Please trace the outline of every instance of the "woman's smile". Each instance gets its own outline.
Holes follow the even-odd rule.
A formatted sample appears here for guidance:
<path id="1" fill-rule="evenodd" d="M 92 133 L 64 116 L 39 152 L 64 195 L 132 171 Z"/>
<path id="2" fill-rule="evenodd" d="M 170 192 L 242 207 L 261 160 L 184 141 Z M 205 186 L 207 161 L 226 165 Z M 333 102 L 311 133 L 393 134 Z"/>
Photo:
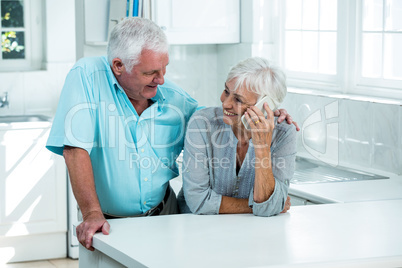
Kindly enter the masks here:
<path id="1" fill-rule="evenodd" d="M 237 116 L 237 114 L 235 113 L 230 112 L 226 110 L 223 110 L 223 113 L 227 116 Z"/>

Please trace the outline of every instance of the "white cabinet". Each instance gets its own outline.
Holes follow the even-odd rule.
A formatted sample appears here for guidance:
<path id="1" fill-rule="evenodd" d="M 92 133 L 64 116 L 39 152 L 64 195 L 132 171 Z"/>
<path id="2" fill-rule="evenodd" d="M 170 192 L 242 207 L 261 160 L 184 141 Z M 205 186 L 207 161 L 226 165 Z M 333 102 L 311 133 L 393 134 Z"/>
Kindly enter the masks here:
<path id="1" fill-rule="evenodd" d="M 169 43 L 174 45 L 195 44 L 213 44 L 236 43 L 240 43 L 240 0 L 150 0 L 140 0 L 142 16 L 153 20 L 164 29 L 168 37 Z M 81 46 L 85 45 L 96 46 L 106 46 L 109 30 L 115 25 L 117 21 L 126 16 L 126 12 L 127 0 L 76 0 L 76 18 L 77 40 L 78 50 L 82 50 Z"/>
<path id="2" fill-rule="evenodd" d="M 239 25 L 240 21 L 239 0 L 156 0 L 154 10 L 154 21 L 164 29 L 168 37 L 170 44 L 209 44 L 238 43 L 240 40 L 240 29 Z"/>
<path id="3" fill-rule="evenodd" d="M 30 122 L 4 124 L 0 123 L 0 257 L 0 262 L 10 262 L 66 257 L 66 233 L 67 229 L 66 220 L 66 170 L 63 158 L 53 154 L 44 147 L 50 130 L 50 122 L 44 122 L 28 123 Z"/>

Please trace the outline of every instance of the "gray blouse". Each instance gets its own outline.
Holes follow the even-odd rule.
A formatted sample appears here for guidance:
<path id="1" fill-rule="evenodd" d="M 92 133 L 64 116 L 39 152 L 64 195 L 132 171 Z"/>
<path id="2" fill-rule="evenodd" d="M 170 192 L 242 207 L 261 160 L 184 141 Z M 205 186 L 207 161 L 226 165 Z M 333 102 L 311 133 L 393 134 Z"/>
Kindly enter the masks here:
<path id="1" fill-rule="evenodd" d="M 275 189 L 269 199 L 261 203 L 253 202 L 253 190 L 255 174 L 255 158 L 254 147 L 251 141 L 245 158 L 239 171 L 236 176 L 236 150 L 238 141 L 229 125 L 223 122 L 223 111 L 221 107 L 212 107 L 200 110 L 193 114 L 188 125 L 184 147 L 183 162 L 183 187 L 178 197 L 179 206 L 182 213 L 209 214 L 218 214 L 221 203 L 222 196 L 249 199 L 249 205 L 253 210 L 253 215 L 264 216 L 271 216 L 280 213 L 284 208 L 288 192 L 289 182 L 294 174 L 296 151 L 296 131 L 295 127 L 284 122 L 279 125 L 275 120 L 275 126 L 272 137 L 271 150 L 272 169 L 275 180 Z"/>

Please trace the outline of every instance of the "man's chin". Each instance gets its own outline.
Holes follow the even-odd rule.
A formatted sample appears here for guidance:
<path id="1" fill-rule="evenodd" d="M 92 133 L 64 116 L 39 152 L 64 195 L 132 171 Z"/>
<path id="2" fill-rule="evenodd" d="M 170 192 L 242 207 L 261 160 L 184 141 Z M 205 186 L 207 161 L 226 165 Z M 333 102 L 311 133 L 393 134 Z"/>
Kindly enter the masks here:
<path id="1" fill-rule="evenodd" d="M 147 87 L 147 88 L 144 92 L 144 97 L 147 97 L 145 98 L 150 99 L 156 96 L 157 92 L 157 88 L 153 89 L 154 88 Z"/>

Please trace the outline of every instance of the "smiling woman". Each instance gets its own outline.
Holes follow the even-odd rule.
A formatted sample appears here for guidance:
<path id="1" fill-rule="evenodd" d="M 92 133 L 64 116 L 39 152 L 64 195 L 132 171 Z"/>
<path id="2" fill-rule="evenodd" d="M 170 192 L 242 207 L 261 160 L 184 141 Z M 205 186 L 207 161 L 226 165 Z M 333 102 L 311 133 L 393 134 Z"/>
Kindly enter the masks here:
<path id="1" fill-rule="evenodd" d="M 288 195 L 289 181 L 293 175 L 296 150 L 296 129 L 292 126 L 285 123 L 279 124 L 274 117 L 274 113 L 265 102 L 263 108 L 264 112 L 255 106 L 258 100 L 267 97 L 272 98 L 275 103 L 280 104 L 286 95 L 285 77 L 282 71 L 271 64 L 268 60 L 256 57 L 244 60 L 232 68 L 227 77 L 224 90 L 221 96 L 222 107 L 212 107 L 203 109 L 194 113 L 188 124 L 183 155 L 183 187 L 178 196 L 181 213 L 208 214 L 249 213 L 259 216 L 271 216 L 286 212 L 290 206 Z M 246 127 L 241 119 L 244 114 L 250 128 Z"/>

